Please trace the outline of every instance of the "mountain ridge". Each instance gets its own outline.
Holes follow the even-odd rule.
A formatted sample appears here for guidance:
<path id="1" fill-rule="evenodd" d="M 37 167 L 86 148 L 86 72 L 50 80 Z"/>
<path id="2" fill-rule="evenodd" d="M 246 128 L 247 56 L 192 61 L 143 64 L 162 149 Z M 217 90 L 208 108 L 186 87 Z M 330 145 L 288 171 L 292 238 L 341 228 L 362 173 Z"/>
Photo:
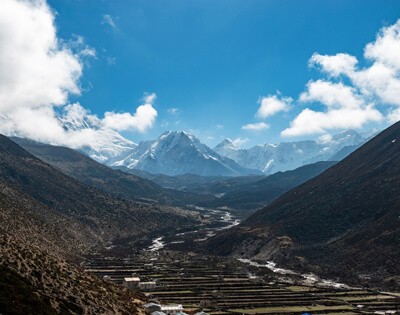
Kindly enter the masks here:
<path id="1" fill-rule="evenodd" d="M 293 142 L 282 142 L 278 144 L 265 143 L 264 145 L 259 145 L 246 149 L 242 149 L 229 139 L 225 139 L 219 144 L 213 148 L 219 154 L 230 158 L 234 160 L 240 165 L 245 165 L 258 170 L 267 175 L 282 171 L 292 170 L 298 167 L 316 162 L 329 160 L 333 161 L 340 157 L 344 158 L 345 154 L 334 156 L 345 147 L 348 147 L 347 155 L 351 149 L 355 149 L 368 139 L 353 130 L 348 130 L 322 140 L 317 141 L 311 140 L 305 140 Z"/>
<path id="2" fill-rule="evenodd" d="M 86 156 L 75 150 L 66 147 L 54 146 L 26 139 L 18 138 L 11 138 L 25 149 L 35 156 L 56 168 L 68 176 L 76 179 L 84 184 L 114 195 L 119 198 L 134 201 L 152 203 L 150 202 L 174 206 L 183 206 L 197 202 L 206 198 L 205 196 L 190 192 L 186 193 L 163 188 L 156 184 L 152 181 L 145 178 L 112 169 Z"/>
<path id="3" fill-rule="evenodd" d="M 345 278 L 352 283 L 390 288 L 396 290 L 400 288 L 400 279 L 395 277 L 400 273 L 399 265 L 395 263 L 400 260 L 400 221 L 399 217 L 400 205 L 400 121 L 382 132 L 355 151 L 346 158 L 323 173 L 278 198 L 268 206 L 258 211 L 238 226 L 223 232 L 209 240 L 208 249 L 212 252 L 226 255 L 230 254 L 260 260 L 273 260 L 279 263 L 333 277 Z"/>
<path id="4" fill-rule="evenodd" d="M 129 168 L 133 168 L 154 174 L 161 173 L 169 175 L 178 175 L 187 173 L 196 174 L 204 176 L 234 176 L 254 174 L 260 173 L 258 171 L 249 169 L 239 165 L 234 161 L 228 158 L 221 156 L 202 143 L 194 136 L 183 131 L 166 131 L 155 140 L 140 142 L 136 148 L 118 158 L 109 159 L 106 163 L 111 166 L 125 166 Z"/>

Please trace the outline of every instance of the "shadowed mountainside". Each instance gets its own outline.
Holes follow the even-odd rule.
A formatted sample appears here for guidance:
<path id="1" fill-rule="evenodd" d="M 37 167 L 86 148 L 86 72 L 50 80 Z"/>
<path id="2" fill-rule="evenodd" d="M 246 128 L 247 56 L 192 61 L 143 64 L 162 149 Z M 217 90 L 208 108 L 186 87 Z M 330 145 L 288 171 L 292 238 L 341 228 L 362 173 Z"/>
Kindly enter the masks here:
<path id="1" fill-rule="evenodd" d="M 93 247 L 103 245 L 115 239 L 127 237 L 136 238 L 166 229 L 172 229 L 198 223 L 197 216 L 191 212 L 165 206 L 126 201 L 82 184 L 78 181 L 69 177 L 32 155 L 5 136 L 0 136 L 0 262 L 2 281 L 0 285 L 19 292 L 31 291 L 29 299 L 11 300 L 3 296 L 0 300 L 2 313 L 27 314 L 29 307 L 33 307 L 38 315 L 40 310 L 67 314 L 96 313 L 128 314 L 136 312 L 140 297 L 84 273 L 71 262 L 79 262 L 82 255 L 91 252 Z M 14 308 L 13 303 L 17 303 L 22 312 L 6 311 Z"/>
<path id="2" fill-rule="evenodd" d="M 300 167 L 292 171 L 279 172 L 257 181 L 246 183 L 240 183 L 231 187 L 220 197 L 208 203 L 207 206 L 217 207 L 221 207 L 225 206 L 230 208 L 237 209 L 253 210 L 264 206 L 291 189 L 320 174 L 330 167 L 336 164 L 336 162 L 326 162 L 322 161 Z"/>
<path id="3" fill-rule="evenodd" d="M 117 197 L 132 201 L 159 202 L 157 203 L 175 206 L 183 206 L 207 200 L 214 197 L 190 192 L 176 191 L 172 189 L 165 189 L 143 176 L 138 176 L 135 174 L 130 174 L 118 170 L 114 170 L 74 150 L 69 148 L 45 144 L 26 139 L 18 138 L 11 138 L 30 153 L 59 170 L 65 174 L 87 185 L 108 193 L 115 195 Z"/>
<path id="4" fill-rule="evenodd" d="M 294 189 L 277 199 L 267 207 L 257 212 L 237 227 L 211 238 L 208 244 L 208 251 L 226 255 L 231 254 L 263 260 L 271 260 L 301 268 L 309 264 L 315 265 L 314 271 L 333 277 L 338 276 L 351 282 L 382 286 L 396 289 L 400 289 L 400 263 L 400 206 L 400 123 L 396 123 L 368 142 L 345 159 L 315 178 Z"/>
<path id="5" fill-rule="evenodd" d="M 269 176 L 222 177 L 208 177 L 192 174 L 187 174 L 174 176 L 170 176 L 162 174 L 151 174 L 133 169 L 129 169 L 125 167 L 117 167 L 117 169 L 143 177 L 155 182 L 161 186 L 189 192 L 196 192 L 208 195 L 210 198 L 198 199 L 196 204 L 200 206 L 211 207 L 226 207 L 237 210 L 254 210 L 266 205 L 276 198 L 293 188 L 318 175 L 338 162 L 331 161 L 322 161 L 315 163 L 303 166 L 291 171 L 279 172 Z"/>

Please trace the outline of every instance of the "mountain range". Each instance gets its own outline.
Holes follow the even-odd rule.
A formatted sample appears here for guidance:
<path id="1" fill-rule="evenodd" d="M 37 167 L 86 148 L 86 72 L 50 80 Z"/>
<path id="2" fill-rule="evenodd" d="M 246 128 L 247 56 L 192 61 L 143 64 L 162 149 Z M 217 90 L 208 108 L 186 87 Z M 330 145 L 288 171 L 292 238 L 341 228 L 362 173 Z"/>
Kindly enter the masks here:
<path id="1" fill-rule="evenodd" d="M 202 143 L 194 136 L 185 132 L 173 132 L 169 131 L 164 133 L 155 140 L 141 142 L 133 149 L 120 156 L 107 160 L 106 164 L 113 166 L 124 166 L 128 168 L 132 168 L 154 174 L 160 173 L 170 175 L 176 175 L 190 173 L 205 176 L 241 176 L 255 174 L 260 172 L 239 165 L 234 161 L 218 154 Z"/>
<path id="2" fill-rule="evenodd" d="M 400 288 L 400 246 L 400 196 L 400 121 L 381 133 L 344 159 L 321 174 L 283 195 L 264 208 L 258 211 L 236 227 L 222 232 L 209 240 L 208 250 L 215 254 L 232 255 L 266 261 L 272 260 L 280 264 L 303 270 L 315 272 L 333 278 L 338 277 L 347 281 L 368 286 L 378 285 L 396 290 Z"/>
<path id="3" fill-rule="evenodd" d="M 118 170 L 114 170 L 86 156 L 75 150 L 64 147 L 49 145 L 26 139 L 14 137 L 10 138 L 30 153 L 68 176 L 73 178 L 88 186 L 92 187 L 126 200 L 185 207 L 192 204 L 209 207 L 228 207 L 232 209 L 250 211 L 267 204 L 280 195 L 294 187 L 319 174 L 336 163 L 334 162 L 319 162 L 301 167 L 293 171 L 281 172 L 266 177 L 261 175 L 236 177 L 212 177 L 189 174 L 173 176 L 147 173 L 143 171 L 121 167 L 117 167 Z"/>
<path id="4" fill-rule="evenodd" d="M 326 136 L 317 141 L 313 140 L 290 142 L 282 142 L 278 144 L 267 143 L 246 149 L 242 149 L 231 140 L 227 138 L 212 149 L 202 143 L 193 135 L 183 131 L 168 131 L 160 135 L 157 139 L 141 142 L 137 144 L 127 139 L 114 130 L 102 128 L 95 118 L 86 114 L 74 115 L 71 108 L 72 113 L 59 117 L 60 122 L 67 131 L 74 132 L 87 132 L 95 136 L 90 144 L 75 149 L 83 153 L 96 161 L 111 167 L 124 167 L 154 174 L 164 174 L 172 176 L 187 174 L 194 174 L 204 176 L 228 176 L 269 175 L 281 171 L 293 170 L 301 166 L 321 161 L 334 161 L 341 160 L 365 142 L 373 132 L 359 133 L 353 130 L 348 130 L 333 136 Z M 48 143 L 54 145 L 58 144 Z"/>
<path id="5" fill-rule="evenodd" d="M 167 131 L 155 140 L 141 142 L 137 145 L 132 144 L 130 149 L 123 150 L 121 154 L 117 154 L 106 160 L 101 160 L 90 150 L 82 150 L 89 156 L 109 166 L 114 167 L 133 169 L 153 174 L 164 174 L 172 176 L 187 174 L 194 174 L 204 176 L 230 176 L 267 175 L 282 171 L 292 170 L 304 165 L 310 164 L 320 161 L 334 160 L 343 158 L 361 145 L 368 139 L 367 135 L 362 135 L 351 129 L 320 141 L 312 140 L 259 145 L 248 149 L 240 149 L 231 139 L 226 139 L 212 149 L 199 141 L 194 135 L 181 131 Z"/>
<path id="6" fill-rule="evenodd" d="M 259 145 L 246 149 L 242 149 L 235 144 L 232 140 L 226 139 L 214 147 L 214 151 L 223 156 L 231 158 L 240 165 L 245 165 L 250 168 L 258 170 L 268 175 L 281 171 L 292 170 L 304 165 L 326 160 L 336 161 L 340 160 L 350 153 L 367 140 L 366 136 L 360 134 L 353 130 L 348 130 L 323 140 L 317 141 L 312 140 L 292 142 L 282 142 L 278 144 L 273 144 L 267 143 L 263 145 Z"/>

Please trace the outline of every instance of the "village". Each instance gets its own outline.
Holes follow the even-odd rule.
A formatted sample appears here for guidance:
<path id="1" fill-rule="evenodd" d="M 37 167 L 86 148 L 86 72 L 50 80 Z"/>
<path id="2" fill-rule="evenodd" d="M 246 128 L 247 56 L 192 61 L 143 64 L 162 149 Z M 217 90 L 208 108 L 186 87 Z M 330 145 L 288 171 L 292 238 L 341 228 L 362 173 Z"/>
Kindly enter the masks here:
<path id="1" fill-rule="evenodd" d="M 122 258 L 112 257 L 96 257 L 86 267 L 86 271 L 95 274 L 104 279 L 131 289 L 140 291 L 146 295 L 147 302 L 144 306 L 147 313 L 154 315 L 177 315 L 190 314 L 194 315 L 255 314 L 328 314 L 332 315 L 373 314 L 379 315 L 400 313 L 400 294 L 386 293 L 356 288 L 315 285 L 307 285 L 302 278 L 297 275 L 277 275 L 272 271 L 266 268 L 261 269 L 244 263 L 234 259 L 209 256 L 165 250 L 159 251 L 143 251 L 140 256 Z"/>

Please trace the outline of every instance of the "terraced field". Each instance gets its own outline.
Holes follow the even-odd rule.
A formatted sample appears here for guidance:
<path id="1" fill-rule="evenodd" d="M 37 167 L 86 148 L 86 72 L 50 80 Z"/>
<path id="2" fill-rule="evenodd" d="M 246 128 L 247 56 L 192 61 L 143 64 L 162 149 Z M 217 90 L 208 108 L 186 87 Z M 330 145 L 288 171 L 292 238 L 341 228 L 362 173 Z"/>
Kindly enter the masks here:
<path id="1" fill-rule="evenodd" d="M 162 251 L 154 253 L 145 253 L 140 258 L 120 259 L 111 257 L 95 259 L 87 266 L 87 271 L 102 276 L 108 276 L 111 281 L 121 284 L 124 277 L 135 275 L 140 277 L 141 281 L 156 281 L 157 285 L 155 289 L 145 292 L 149 299 L 165 304 L 174 303 L 182 304 L 187 312 L 202 309 L 211 314 L 301 314 L 307 312 L 313 314 L 393 314 L 400 313 L 400 297 L 394 293 L 385 293 L 359 289 L 344 289 L 299 285 L 296 276 L 278 277 L 272 272 L 264 268 L 255 268 L 234 260 L 216 257 L 207 257 L 190 254 L 183 254 L 178 252 Z"/>

